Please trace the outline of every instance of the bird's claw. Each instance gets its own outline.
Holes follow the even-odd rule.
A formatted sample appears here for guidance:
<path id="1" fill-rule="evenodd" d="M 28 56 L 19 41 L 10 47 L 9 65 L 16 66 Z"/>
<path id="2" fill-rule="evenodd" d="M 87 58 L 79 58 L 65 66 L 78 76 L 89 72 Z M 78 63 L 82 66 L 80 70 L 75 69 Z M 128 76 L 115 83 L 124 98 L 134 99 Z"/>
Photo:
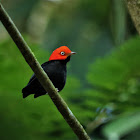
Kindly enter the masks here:
<path id="1" fill-rule="evenodd" d="M 57 92 L 59 92 L 58 88 L 56 88 Z"/>

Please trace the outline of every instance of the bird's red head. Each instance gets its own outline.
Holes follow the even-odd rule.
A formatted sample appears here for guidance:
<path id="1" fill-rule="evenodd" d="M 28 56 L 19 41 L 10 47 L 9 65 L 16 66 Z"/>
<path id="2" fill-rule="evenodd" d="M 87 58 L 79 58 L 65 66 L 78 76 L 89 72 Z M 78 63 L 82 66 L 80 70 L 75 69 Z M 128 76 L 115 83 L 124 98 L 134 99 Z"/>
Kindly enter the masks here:
<path id="1" fill-rule="evenodd" d="M 54 50 L 49 59 L 49 61 L 54 60 L 64 60 L 68 58 L 66 57 L 73 55 L 71 54 L 75 54 L 75 52 L 73 52 L 66 46 L 62 46 Z"/>

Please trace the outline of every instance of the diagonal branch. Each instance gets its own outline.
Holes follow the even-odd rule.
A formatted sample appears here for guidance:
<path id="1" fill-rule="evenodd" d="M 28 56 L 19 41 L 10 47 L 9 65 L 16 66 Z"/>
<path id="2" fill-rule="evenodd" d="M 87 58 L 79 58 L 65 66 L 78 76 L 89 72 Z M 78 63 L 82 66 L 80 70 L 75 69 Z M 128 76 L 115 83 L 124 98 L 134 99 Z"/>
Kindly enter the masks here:
<path id="1" fill-rule="evenodd" d="M 83 127 L 76 118 L 71 111 L 63 99 L 59 94 L 50 80 L 47 75 L 44 71 L 35 57 L 33 53 L 27 44 L 18 30 L 13 22 L 9 16 L 6 12 L 1 3 L 0 6 L 0 19 L 3 24 L 11 37 L 15 43 L 22 54 L 26 61 L 34 72 L 36 76 L 46 91 L 48 91 L 48 93 L 50 97 L 56 106 L 59 111 L 72 129 L 77 136 L 80 140 L 90 140 L 89 136 L 87 134 L 83 128 Z"/>

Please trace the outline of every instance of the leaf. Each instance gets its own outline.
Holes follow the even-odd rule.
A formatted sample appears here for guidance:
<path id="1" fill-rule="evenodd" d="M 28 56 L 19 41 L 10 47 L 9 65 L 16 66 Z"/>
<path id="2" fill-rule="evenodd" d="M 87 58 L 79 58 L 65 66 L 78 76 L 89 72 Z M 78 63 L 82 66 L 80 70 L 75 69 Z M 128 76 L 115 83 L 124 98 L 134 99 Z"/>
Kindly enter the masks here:
<path id="1" fill-rule="evenodd" d="M 103 128 L 103 134 L 108 138 L 106 139 L 111 139 L 115 140 L 119 139 L 123 136 L 129 133 L 131 133 L 138 128 L 140 128 L 140 112 L 138 112 L 134 113 L 128 114 L 124 116 L 121 116 L 117 119 L 107 125 Z"/>

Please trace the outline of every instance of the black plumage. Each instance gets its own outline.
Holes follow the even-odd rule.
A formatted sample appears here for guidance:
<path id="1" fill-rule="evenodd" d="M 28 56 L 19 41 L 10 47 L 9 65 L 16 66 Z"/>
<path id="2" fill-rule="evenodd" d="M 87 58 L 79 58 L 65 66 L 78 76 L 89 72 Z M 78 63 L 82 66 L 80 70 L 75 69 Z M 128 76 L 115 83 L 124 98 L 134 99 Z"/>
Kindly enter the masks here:
<path id="1" fill-rule="evenodd" d="M 64 88 L 66 81 L 66 76 L 67 72 L 66 65 L 69 60 L 70 60 L 70 56 L 68 56 L 67 59 L 63 60 L 53 60 L 46 62 L 41 65 L 44 70 L 48 75 L 53 84 L 54 84 L 55 88 L 57 88 L 59 92 Z M 34 98 L 41 96 L 41 95 L 45 95 L 46 93 L 46 92 L 39 82 L 35 75 L 33 73 L 33 75 L 29 81 L 29 82 L 26 87 L 25 87 L 22 89 L 23 97 L 24 98 L 31 94 L 34 94 Z"/>

